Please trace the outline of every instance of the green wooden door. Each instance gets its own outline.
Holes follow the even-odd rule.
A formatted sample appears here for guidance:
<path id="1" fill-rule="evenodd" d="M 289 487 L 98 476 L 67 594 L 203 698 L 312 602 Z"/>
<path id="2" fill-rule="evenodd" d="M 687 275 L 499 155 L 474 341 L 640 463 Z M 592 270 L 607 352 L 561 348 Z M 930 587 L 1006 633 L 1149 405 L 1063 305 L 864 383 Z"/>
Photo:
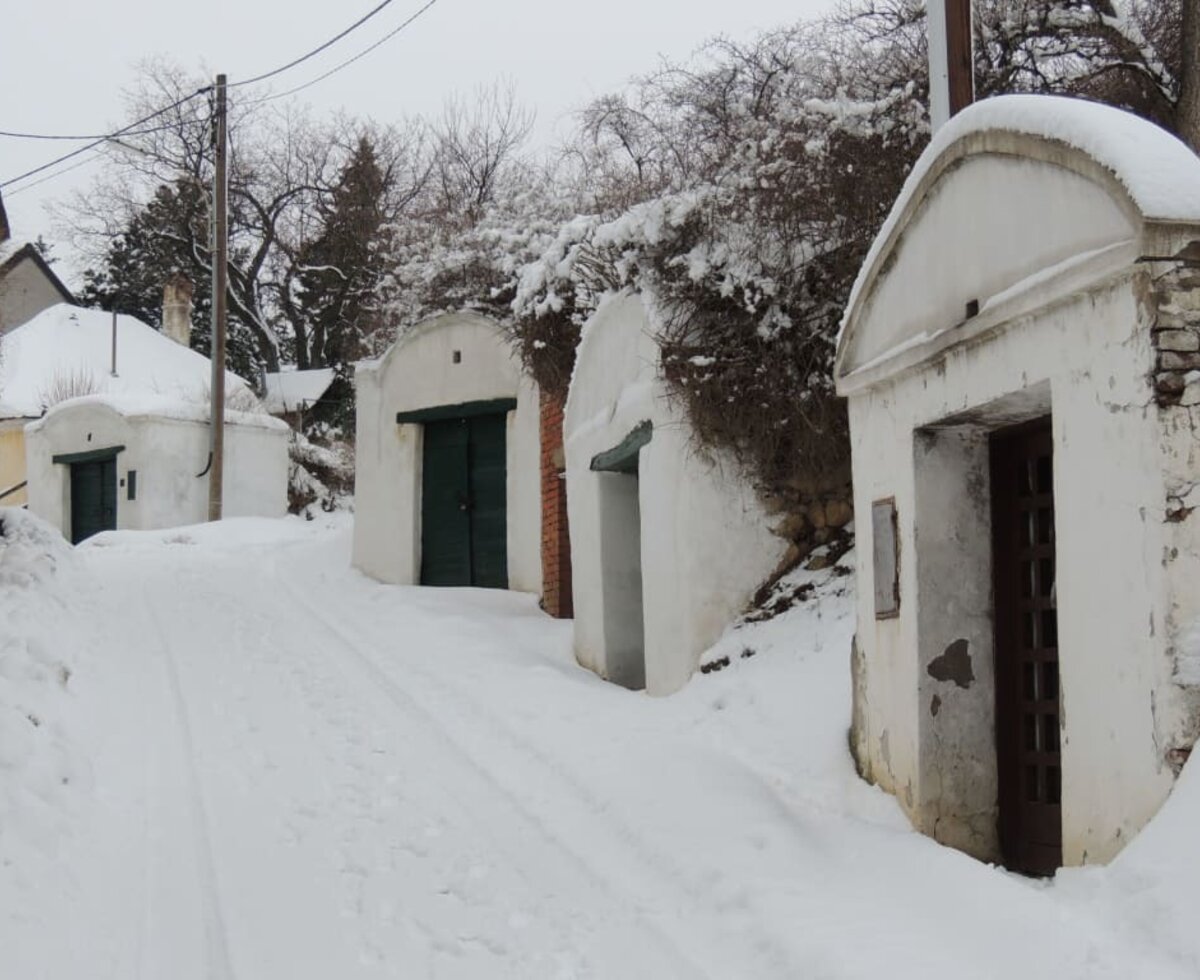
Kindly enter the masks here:
<path id="1" fill-rule="evenodd" d="M 422 486 L 422 520 L 421 585 L 454 586 L 471 584 L 471 563 L 469 502 L 469 424 L 464 418 L 425 423 Z"/>
<path id="2" fill-rule="evenodd" d="M 507 588 L 507 539 L 505 415 L 501 414 L 425 422 L 422 485 L 421 585 Z"/>
<path id="3" fill-rule="evenodd" d="M 71 464 L 70 470 L 71 496 L 71 543 L 78 543 L 99 532 L 116 528 L 117 495 L 116 490 L 116 456 L 107 459 Z"/>
<path id="4" fill-rule="evenodd" d="M 502 415 L 486 415 L 470 418 L 469 463 L 470 501 L 471 565 L 473 585 L 490 588 L 507 588 L 506 424 L 506 417 Z"/>

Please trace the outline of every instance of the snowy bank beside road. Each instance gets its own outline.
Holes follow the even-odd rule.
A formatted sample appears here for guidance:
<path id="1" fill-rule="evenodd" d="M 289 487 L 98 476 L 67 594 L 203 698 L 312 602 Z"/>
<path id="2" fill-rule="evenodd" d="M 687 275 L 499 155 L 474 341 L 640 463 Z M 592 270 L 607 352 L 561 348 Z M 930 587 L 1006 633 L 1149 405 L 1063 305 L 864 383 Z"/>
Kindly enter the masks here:
<path id="1" fill-rule="evenodd" d="M 56 529 L 18 508 L 0 508 L 0 876 L 33 879 L 52 870 L 62 839 L 71 831 L 71 815 L 89 776 L 83 748 L 75 737 L 71 679 L 84 648 L 77 597 L 84 576 L 72 551 Z"/>

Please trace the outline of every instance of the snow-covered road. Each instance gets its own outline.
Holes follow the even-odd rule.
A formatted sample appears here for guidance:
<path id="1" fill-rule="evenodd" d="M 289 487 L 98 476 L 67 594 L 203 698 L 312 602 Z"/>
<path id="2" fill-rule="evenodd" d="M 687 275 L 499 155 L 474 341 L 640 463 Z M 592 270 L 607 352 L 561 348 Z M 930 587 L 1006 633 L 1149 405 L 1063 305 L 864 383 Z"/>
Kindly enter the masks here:
<path id="1" fill-rule="evenodd" d="M 0 891 L 0 976 L 234 980 L 338 980 L 351 977 L 474 978 L 703 978 L 929 976 L 1194 977 L 1195 954 L 1151 934 L 1164 912 L 1152 891 L 1123 906 L 1124 879 L 1102 869 L 1068 873 L 1052 888 L 990 869 L 911 833 L 892 801 L 854 778 L 844 743 L 849 601 L 834 588 L 811 608 L 728 637 L 732 668 L 700 678 L 672 699 L 651 699 L 607 685 L 573 665 L 568 625 L 545 618 L 530 597 L 495 592 L 385 588 L 349 570 L 346 528 L 248 520 L 166 533 L 105 535 L 75 553 L 82 570 L 61 625 L 78 644 L 62 735 L 88 775 L 54 798 L 63 815 L 58 831 L 7 841 Z M 56 624 L 46 623 L 29 650 L 54 644 Z M 762 656 L 739 658 L 751 643 Z"/>

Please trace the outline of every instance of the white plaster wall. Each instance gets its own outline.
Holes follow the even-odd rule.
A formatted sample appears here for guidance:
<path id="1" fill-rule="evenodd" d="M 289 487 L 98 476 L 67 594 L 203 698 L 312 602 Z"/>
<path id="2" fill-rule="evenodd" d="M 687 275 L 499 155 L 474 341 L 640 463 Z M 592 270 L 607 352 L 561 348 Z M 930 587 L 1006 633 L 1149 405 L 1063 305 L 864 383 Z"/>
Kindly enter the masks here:
<path id="1" fill-rule="evenodd" d="M 850 396 L 859 554 L 871 555 L 870 500 L 896 496 L 901 544 L 901 612 L 897 621 L 874 621 L 870 562 L 860 563 L 858 640 L 867 664 L 870 769 L 884 787 L 896 792 L 921 829 L 934 832 L 936 787 L 923 784 L 918 754 L 934 752 L 938 731 L 919 692 L 938 692 L 951 707 L 960 690 L 951 682 L 929 683 L 928 663 L 943 652 L 944 638 L 919 635 L 922 602 L 945 603 L 945 593 L 960 588 L 952 570 L 918 580 L 914 560 L 914 430 L 936 423 L 977 418 L 987 427 L 1019 419 L 985 411 L 1017 393 L 1048 386 L 1053 423 L 1057 534 L 1057 591 L 1064 736 L 1062 745 L 1064 862 L 1106 861 L 1157 809 L 1173 784 L 1157 744 L 1155 702 L 1170 682 L 1161 629 L 1167 584 L 1162 564 L 1164 496 L 1157 417 L 1146 381 L 1152 360 L 1147 333 L 1139 331 L 1133 269 L 1120 281 L 1048 302 L 1041 312 L 1009 325 L 982 345 L 953 347 L 931 364 Z M 979 541 L 963 551 L 962 561 L 975 567 L 990 560 Z M 992 670 L 987 657 L 973 651 L 974 674 Z M 1045 410 L 1034 398 L 1024 409 L 1027 418 Z M 951 509 L 944 533 L 955 533 Z M 968 620 L 985 612 L 975 608 L 962 614 Z"/>
<path id="2" fill-rule="evenodd" d="M 63 302 L 63 296 L 43 274 L 33 261 L 26 258 L 9 271 L 0 282 L 0 335 L 23 324 L 45 309 Z"/>
<path id="3" fill-rule="evenodd" d="M 862 324 L 848 340 L 843 370 L 850 372 L 916 336 L 949 328 L 963 320 L 968 300 L 987 300 L 1030 276 L 1076 256 L 1136 237 L 1139 221 L 1108 187 L 1052 161 L 993 154 L 968 157 L 945 175 L 915 212 L 866 300 L 855 313 Z"/>
<path id="4" fill-rule="evenodd" d="M 199 477 L 208 460 L 209 432 L 207 423 L 150 416 L 127 416 L 110 407 L 93 403 L 79 406 L 63 405 L 26 428 L 26 458 L 29 483 L 29 509 L 70 535 L 69 466 L 53 463 L 53 457 L 122 445 L 126 448 L 117 457 L 117 529 L 155 529 L 197 523 L 207 520 L 208 477 Z M 223 500 L 225 517 L 254 516 L 277 517 L 287 513 L 287 427 L 227 423 L 225 434 L 226 459 Z M 129 471 L 137 471 L 136 499 L 128 500 L 127 479 Z"/>
<path id="5" fill-rule="evenodd" d="M 396 424 L 396 413 L 476 401 L 515 397 L 518 407 L 507 416 L 508 575 L 511 590 L 541 592 L 540 528 L 541 522 L 538 392 L 525 375 L 496 323 L 472 312 L 437 316 L 411 329 L 380 361 L 359 367 L 356 373 L 357 398 L 354 565 L 381 581 L 411 585 L 419 581 L 422 441 L 420 424 Z"/>
<path id="6" fill-rule="evenodd" d="M 669 401 L 657 374 L 658 354 L 648 313 L 640 296 L 624 294 L 605 302 L 585 327 L 564 414 L 564 442 L 572 550 L 576 655 L 579 662 L 606 677 L 599 479 L 589 468 L 593 456 L 616 446 L 642 420 L 653 423 L 652 440 L 640 451 L 639 485 L 646 691 L 666 695 L 682 687 L 694 672 L 700 655 L 721 633 L 779 561 L 786 545 L 772 534 L 756 494 L 732 467 L 701 458 L 691 445 L 687 423 Z"/>

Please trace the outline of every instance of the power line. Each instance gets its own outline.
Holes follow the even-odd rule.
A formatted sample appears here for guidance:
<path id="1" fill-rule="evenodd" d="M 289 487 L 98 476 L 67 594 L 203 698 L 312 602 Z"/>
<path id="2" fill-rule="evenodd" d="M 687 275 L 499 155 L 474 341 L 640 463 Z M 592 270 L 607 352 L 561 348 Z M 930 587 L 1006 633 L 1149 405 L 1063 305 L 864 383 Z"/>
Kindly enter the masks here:
<path id="1" fill-rule="evenodd" d="M 97 154 L 92 154 L 72 164 L 13 190 L 6 196 L 10 199 L 59 176 L 95 161 Z"/>
<path id="2" fill-rule="evenodd" d="M 365 23 L 391 4 L 395 0 L 382 0 L 379 4 L 341 32 L 305 54 L 282 66 L 254 77 L 230 84 L 228 88 L 241 87 L 266 80 L 292 68 L 308 60 L 327 49 Z"/>
<path id="3" fill-rule="evenodd" d="M 7 187 L 86 152 L 116 137 L 126 134 L 140 126 L 210 91 L 212 86 L 206 85 L 192 93 L 122 128 L 98 138 L 57 158 L 10 179 L 0 182 L 0 188 Z"/>
<path id="4" fill-rule="evenodd" d="M 257 105 L 293 95 L 322 81 L 352 64 L 371 52 L 402 31 L 438 2 L 438 0 L 429 0 L 423 6 L 392 30 L 371 45 L 345 60 L 324 73 L 300 85 L 282 92 L 251 101 L 247 105 Z"/>
<path id="5" fill-rule="evenodd" d="M 31 134 L 0 131 L 0 136 L 49 140 L 91 140 L 87 144 L 17 176 L 0 182 L 0 189 L 5 188 L 71 159 L 121 135 L 141 135 L 162 131 L 169 127 L 132 132 L 139 126 L 212 90 L 213 85 L 206 85 L 191 94 L 128 125 L 111 133 L 95 136 L 83 136 L 48 134 Z M 309 52 L 275 69 L 229 85 L 229 89 L 257 83 L 276 76 L 314 57 L 351 33 L 395 1 L 382 0 L 377 5 L 348 27 Z M 377 48 L 407 27 L 434 5 L 439 0 L 428 0 L 423 6 L 376 42 L 317 77 L 290 90 L 249 103 L 253 105 L 288 96 L 312 86 L 335 74 Z"/>
<path id="6" fill-rule="evenodd" d="M 159 132 L 168 127 L 158 127 L 150 129 L 118 134 L 90 134 L 80 135 L 46 134 L 5 131 L 0 130 L 0 137 L 19 139 L 50 141 L 74 141 L 106 139 L 113 135 L 123 135 L 136 136 Z"/>

